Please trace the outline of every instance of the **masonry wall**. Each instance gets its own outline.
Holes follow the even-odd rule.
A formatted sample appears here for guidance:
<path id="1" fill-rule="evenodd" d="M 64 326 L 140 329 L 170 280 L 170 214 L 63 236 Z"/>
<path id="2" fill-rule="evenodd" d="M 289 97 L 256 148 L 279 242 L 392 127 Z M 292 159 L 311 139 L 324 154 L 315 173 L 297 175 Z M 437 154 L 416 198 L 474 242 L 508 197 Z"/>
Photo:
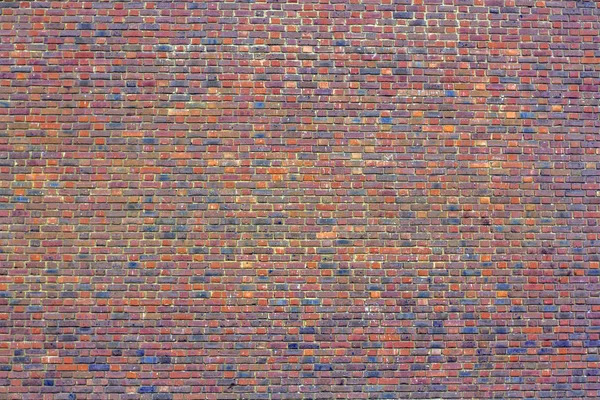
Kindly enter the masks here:
<path id="1" fill-rule="evenodd" d="M 600 399 L 600 121 L 600 12 L 596 1 L 467 0 L 257 1 L 6 1 L 0 3 L 0 393 L 1 399 Z"/>

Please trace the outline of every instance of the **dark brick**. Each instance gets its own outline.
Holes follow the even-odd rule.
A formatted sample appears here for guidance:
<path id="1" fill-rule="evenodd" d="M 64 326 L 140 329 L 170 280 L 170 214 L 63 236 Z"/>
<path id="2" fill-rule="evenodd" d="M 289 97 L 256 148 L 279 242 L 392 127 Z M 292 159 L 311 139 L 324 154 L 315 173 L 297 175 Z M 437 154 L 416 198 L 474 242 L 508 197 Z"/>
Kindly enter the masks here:
<path id="1" fill-rule="evenodd" d="M 110 370 L 110 366 L 107 364 L 90 364 L 88 368 L 89 368 L 89 371 L 108 371 Z"/>

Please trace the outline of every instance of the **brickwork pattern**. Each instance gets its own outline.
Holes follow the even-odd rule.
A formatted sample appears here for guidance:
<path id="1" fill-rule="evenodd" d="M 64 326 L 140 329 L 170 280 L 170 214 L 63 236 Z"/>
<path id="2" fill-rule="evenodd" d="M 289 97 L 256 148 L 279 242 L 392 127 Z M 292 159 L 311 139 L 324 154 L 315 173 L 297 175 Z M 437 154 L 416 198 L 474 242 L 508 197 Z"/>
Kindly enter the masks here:
<path id="1" fill-rule="evenodd" d="M 600 398 L 600 9 L 597 1 L 483 0 L 251 0 L 243 1 L 0 1 L 0 398 L 5 399 L 595 399 Z"/>

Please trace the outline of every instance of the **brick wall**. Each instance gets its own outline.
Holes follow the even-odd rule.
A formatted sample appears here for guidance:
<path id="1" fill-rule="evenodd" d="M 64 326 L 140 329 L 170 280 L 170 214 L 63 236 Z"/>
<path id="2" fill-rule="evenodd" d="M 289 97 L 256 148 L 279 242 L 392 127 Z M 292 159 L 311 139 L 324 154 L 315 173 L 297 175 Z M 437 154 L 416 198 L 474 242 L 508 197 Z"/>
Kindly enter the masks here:
<path id="1" fill-rule="evenodd" d="M 471 0 L 257 1 L 0 1 L 0 397 L 4 399 L 482 399 L 600 398 L 600 121 L 600 12 L 596 1 Z"/>

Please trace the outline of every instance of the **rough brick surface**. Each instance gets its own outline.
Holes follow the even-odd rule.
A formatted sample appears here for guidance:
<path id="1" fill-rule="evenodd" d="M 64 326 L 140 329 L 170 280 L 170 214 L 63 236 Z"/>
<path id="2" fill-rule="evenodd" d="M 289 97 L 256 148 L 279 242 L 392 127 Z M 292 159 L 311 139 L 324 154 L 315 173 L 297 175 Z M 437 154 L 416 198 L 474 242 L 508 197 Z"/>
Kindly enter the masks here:
<path id="1" fill-rule="evenodd" d="M 4 399 L 546 399 L 600 398 L 600 9 L 597 1 L 491 0 L 252 0 L 246 1 L 0 1 L 0 397 Z"/>

